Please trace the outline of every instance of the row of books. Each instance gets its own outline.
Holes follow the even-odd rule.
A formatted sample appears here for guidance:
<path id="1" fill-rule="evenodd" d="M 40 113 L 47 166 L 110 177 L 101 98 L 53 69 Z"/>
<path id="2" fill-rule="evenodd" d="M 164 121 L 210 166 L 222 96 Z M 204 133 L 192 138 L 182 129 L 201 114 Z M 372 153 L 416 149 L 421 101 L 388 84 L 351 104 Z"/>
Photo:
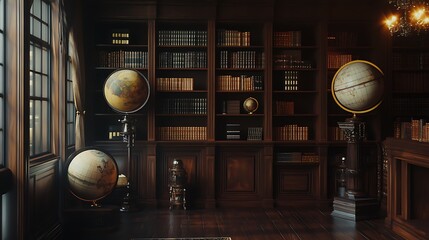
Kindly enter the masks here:
<path id="1" fill-rule="evenodd" d="M 130 35 L 129 30 L 125 29 L 119 29 L 117 30 L 113 30 L 111 34 L 111 42 L 112 44 L 125 45 L 129 44 L 130 40 Z"/>
<path id="2" fill-rule="evenodd" d="M 413 93 L 418 92 L 426 92 L 429 88 L 429 72 L 396 72 L 393 76 L 393 87 L 395 91 L 404 92 L 409 92 Z"/>
<path id="3" fill-rule="evenodd" d="M 274 32 L 273 41 L 273 45 L 276 47 L 300 47 L 301 45 L 301 40 L 302 36 L 301 31 L 287 31 L 283 32 Z"/>
<path id="4" fill-rule="evenodd" d="M 276 154 L 276 161 L 279 163 L 288 163 L 292 162 L 295 163 L 314 162 L 319 162 L 319 155 L 315 153 L 292 152 L 291 152 L 280 152 Z"/>
<path id="5" fill-rule="evenodd" d="M 327 67 L 330 68 L 339 68 L 345 64 L 351 61 L 352 61 L 353 58 L 351 54 L 344 54 L 330 53 L 329 55 L 328 53 L 328 58 Z"/>
<path id="6" fill-rule="evenodd" d="M 334 126 L 336 127 L 328 127 L 328 139 L 335 141 L 341 141 L 346 140 L 345 136 L 344 131 L 339 128 L 340 127 Z"/>
<path id="7" fill-rule="evenodd" d="M 194 79 L 191 77 L 168 77 L 164 78 L 157 78 L 156 81 L 156 89 L 159 91 L 192 91 L 193 89 L 193 85 Z"/>
<path id="8" fill-rule="evenodd" d="M 247 136 L 247 140 L 251 141 L 256 140 L 254 141 L 262 140 L 263 128 L 261 127 L 249 127 L 248 130 Z"/>
<path id="9" fill-rule="evenodd" d="M 207 68 L 207 53 L 198 51 L 190 51 L 188 52 L 161 52 L 159 55 L 159 67 L 162 68 Z"/>
<path id="10" fill-rule="evenodd" d="M 222 113 L 225 114 L 240 114 L 241 105 L 240 104 L 240 100 L 227 100 L 222 102 Z"/>
<path id="11" fill-rule="evenodd" d="M 260 53 L 255 51 L 220 51 L 219 61 L 218 63 L 219 68 L 244 68 L 242 69 L 249 68 L 263 68 L 264 64 L 264 52 Z"/>
<path id="12" fill-rule="evenodd" d="M 120 68 L 147 68 L 148 64 L 148 53 L 145 51 L 131 51 L 120 50 L 116 51 L 99 51 L 99 67 Z"/>
<path id="13" fill-rule="evenodd" d="M 276 59 L 274 62 L 274 67 L 277 68 L 284 68 L 303 69 L 308 69 L 313 67 L 313 65 L 311 61 L 305 60 L 300 60 L 282 59 Z"/>
<path id="14" fill-rule="evenodd" d="M 429 53 L 425 52 L 421 52 L 415 53 L 405 52 L 407 53 L 394 53 L 393 56 L 393 68 L 396 69 L 429 69 Z"/>
<path id="15" fill-rule="evenodd" d="M 396 138 L 412 140 L 422 142 L 429 142 L 429 123 L 428 121 L 427 123 L 425 119 L 411 119 L 411 121 L 400 121 L 398 120 L 394 122 L 394 137 Z"/>
<path id="16" fill-rule="evenodd" d="M 300 126 L 297 124 L 290 124 L 280 127 L 276 127 L 274 128 L 275 130 L 273 134 L 274 139 L 281 141 L 298 141 L 309 140 L 309 127 L 305 126 Z"/>
<path id="17" fill-rule="evenodd" d="M 158 30 L 158 42 L 159 46 L 207 46 L 207 31 L 203 30 Z"/>
<path id="18" fill-rule="evenodd" d="M 217 32 L 217 45 L 220 46 L 250 46 L 251 44 L 251 33 L 248 31 L 228 30 L 223 29 L 219 29 Z"/>
<path id="19" fill-rule="evenodd" d="M 274 110 L 276 114 L 283 115 L 293 115 L 294 113 L 294 102 L 292 101 L 276 100 L 274 106 Z"/>
<path id="20" fill-rule="evenodd" d="M 187 140 L 191 141 L 202 140 L 207 140 L 207 127 L 189 126 L 191 127 L 179 126 L 177 127 L 158 127 L 157 132 L 158 133 L 157 137 L 159 140 L 166 141 L 180 141 Z"/>
<path id="21" fill-rule="evenodd" d="M 330 32 L 327 38 L 329 48 L 330 47 L 353 47 L 357 46 L 358 42 L 358 34 L 355 32 L 347 32 L 342 31 L 338 32 Z"/>
<path id="22" fill-rule="evenodd" d="M 237 76 L 227 75 L 219 75 L 221 76 L 217 76 L 216 85 L 216 89 L 220 91 L 248 91 L 263 90 L 263 76 L 258 75 L 254 76 L 244 75 Z"/>
<path id="23" fill-rule="evenodd" d="M 161 104 L 160 113 L 165 114 L 206 114 L 207 112 L 207 99 L 205 98 L 174 98 L 170 99 L 163 99 L 161 100 Z"/>

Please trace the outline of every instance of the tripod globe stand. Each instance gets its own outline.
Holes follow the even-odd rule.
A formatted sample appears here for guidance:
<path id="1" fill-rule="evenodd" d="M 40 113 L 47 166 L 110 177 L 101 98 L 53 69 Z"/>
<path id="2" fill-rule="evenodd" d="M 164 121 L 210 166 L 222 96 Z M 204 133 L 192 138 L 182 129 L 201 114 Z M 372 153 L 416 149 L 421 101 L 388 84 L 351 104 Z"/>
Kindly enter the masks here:
<path id="1" fill-rule="evenodd" d="M 150 86 L 146 77 L 138 71 L 133 69 L 118 69 L 110 74 L 107 78 L 104 85 L 104 97 L 110 107 L 115 111 L 119 113 L 124 114 L 123 118 L 119 120 L 122 124 L 122 130 L 123 142 L 127 143 L 127 177 L 128 181 L 127 186 L 127 192 L 122 204 L 121 211 L 130 211 L 130 210 L 134 204 L 133 202 L 136 195 L 136 169 L 133 169 L 132 156 L 132 147 L 134 146 L 135 136 L 135 121 L 131 118 L 131 114 L 140 110 L 145 106 L 148 101 L 150 93 Z"/>

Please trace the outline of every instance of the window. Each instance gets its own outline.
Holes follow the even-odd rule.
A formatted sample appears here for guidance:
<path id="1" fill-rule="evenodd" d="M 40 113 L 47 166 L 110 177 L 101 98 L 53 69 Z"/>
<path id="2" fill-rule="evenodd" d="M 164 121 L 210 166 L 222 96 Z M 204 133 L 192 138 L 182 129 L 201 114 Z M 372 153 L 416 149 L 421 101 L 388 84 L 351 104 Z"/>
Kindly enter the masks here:
<path id="1" fill-rule="evenodd" d="M 50 100 L 51 96 L 51 39 L 51 11 L 50 4 L 42 0 L 34 0 L 30 12 L 30 31 L 29 82 L 29 132 L 30 156 L 34 156 L 49 152 L 51 149 L 51 141 L 50 137 L 51 129 L 51 105 Z"/>
<path id="2" fill-rule="evenodd" d="M 73 85 L 73 81 L 72 74 L 73 66 L 70 54 L 70 46 L 68 49 L 69 54 L 67 59 L 66 80 L 66 133 L 66 147 L 73 147 L 75 144 L 75 109 L 74 100 Z"/>
<path id="3" fill-rule="evenodd" d="M 5 145 L 4 137 L 5 139 L 4 129 L 5 107 L 5 95 L 4 97 L 5 91 L 4 92 L 5 85 L 5 53 L 5 28 L 4 30 L 5 24 L 5 16 L 4 11 L 5 5 L 4 0 L 0 0 L 0 164 L 4 165 L 5 149 L 4 147 Z"/>

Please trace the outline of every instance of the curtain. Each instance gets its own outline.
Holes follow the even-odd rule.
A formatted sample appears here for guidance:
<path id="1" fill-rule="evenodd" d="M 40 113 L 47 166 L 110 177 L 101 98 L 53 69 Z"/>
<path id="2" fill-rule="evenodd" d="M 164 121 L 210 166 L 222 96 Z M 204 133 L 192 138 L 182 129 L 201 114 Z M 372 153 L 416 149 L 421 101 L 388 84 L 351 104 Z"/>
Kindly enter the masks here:
<path id="1" fill-rule="evenodd" d="M 76 122 L 75 135 L 76 139 L 75 146 L 75 151 L 85 147 L 85 137 L 84 133 L 85 125 L 85 79 L 84 58 L 83 33 L 82 14 L 81 1 L 76 1 L 76 4 L 74 4 L 73 15 L 74 13 L 73 20 L 69 34 L 69 46 L 71 50 L 70 54 L 72 65 L 72 73 L 73 85 L 74 99 L 76 111 Z"/>

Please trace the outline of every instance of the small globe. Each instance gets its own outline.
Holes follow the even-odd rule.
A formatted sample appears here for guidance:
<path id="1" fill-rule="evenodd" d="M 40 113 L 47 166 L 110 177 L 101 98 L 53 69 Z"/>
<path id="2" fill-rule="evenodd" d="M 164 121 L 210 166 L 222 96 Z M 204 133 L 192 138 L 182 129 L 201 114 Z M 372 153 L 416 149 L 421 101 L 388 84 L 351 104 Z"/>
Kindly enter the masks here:
<path id="1" fill-rule="evenodd" d="M 333 97 L 336 102 L 342 109 L 355 114 L 368 112 L 373 110 L 381 104 L 383 96 L 384 88 L 383 73 L 377 66 L 370 62 L 361 60 L 355 60 L 343 65 L 336 73 L 333 78 L 331 88 Z"/>
<path id="2" fill-rule="evenodd" d="M 257 100 L 255 98 L 251 97 L 248 97 L 243 103 L 243 108 L 250 114 L 251 114 L 257 110 L 259 105 Z"/>
<path id="3" fill-rule="evenodd" d="M 124 113 L 131 113 L 135 112 L 139 110 L 145 105 L 148 100 L 150 92 L 149 84 L 147 79 L 138 71 L 130 69 L 121 69 L 115 71 L 109 75 L 105 82 L 104 87 L 104 96 L 106 100 L 110 107 L 119 112 Z"/>
<path id="4" fill-rule="evenodd" d="M 94 202 L 105 197 L 112 192 L 116 186 L 118 178 L 118 168 L 116 162 L 112 156 L 102 150 L 95 148 L 84 148 L 73 153 L 68 160 L 67 175 L 68 185 L 71 193 L 81 200 Z"/>

